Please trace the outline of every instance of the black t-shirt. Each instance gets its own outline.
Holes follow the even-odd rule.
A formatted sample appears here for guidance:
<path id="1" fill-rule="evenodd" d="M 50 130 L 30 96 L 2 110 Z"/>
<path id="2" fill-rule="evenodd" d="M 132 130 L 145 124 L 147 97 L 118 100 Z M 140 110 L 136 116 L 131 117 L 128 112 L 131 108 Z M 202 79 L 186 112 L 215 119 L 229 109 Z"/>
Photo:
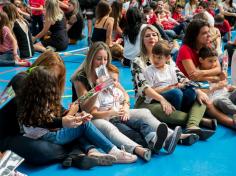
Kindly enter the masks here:
<path id="1" fill-rule="evenodd" d="M 92 88 L 89 83 L 88 78 L 87 80 L 87 76 L 85 72 L 80 72 L 76 77 L 76 81 L 78 81 L 82 83 L 85 87 L 87 91 L 91 90 Z M 72 84 L 72 100 L 73 102 L 77 100 L 78 98 L 76 91 L 76 87 L 75 89 L 74 84 Z"/>

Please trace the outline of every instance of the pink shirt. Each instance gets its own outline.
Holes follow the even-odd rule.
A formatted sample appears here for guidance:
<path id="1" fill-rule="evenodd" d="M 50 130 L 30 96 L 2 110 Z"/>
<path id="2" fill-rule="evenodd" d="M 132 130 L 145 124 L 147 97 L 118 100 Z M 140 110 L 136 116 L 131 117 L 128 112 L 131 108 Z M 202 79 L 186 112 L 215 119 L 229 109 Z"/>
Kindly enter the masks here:
<path id="1" fill-rule="evenodd" d="M 3 41 L 2 45 L 0 42 L 0 52 L 5 52 L 11 50 L 13 50 L 13 45 L 12 41 L 9 37 L 9 35 L 11 32 L 11 30 L 6 26 L 4 26 L 2 30 L 3 36 Z"/>

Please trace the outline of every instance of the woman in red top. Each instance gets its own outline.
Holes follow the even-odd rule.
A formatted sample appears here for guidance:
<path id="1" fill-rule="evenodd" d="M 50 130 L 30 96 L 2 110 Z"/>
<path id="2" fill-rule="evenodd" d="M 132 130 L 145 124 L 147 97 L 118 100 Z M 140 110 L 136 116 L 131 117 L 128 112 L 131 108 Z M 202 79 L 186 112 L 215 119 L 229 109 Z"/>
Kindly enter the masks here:
<path id="1" fill-rule="evenodd" d="M 180 49 L 179 52 L 177 59 L 177 63 L 176 63 L 180 70 L 189 78 L 194 81 L 208 81 L 213 82 L 217 81 L 221 78 L 225 78 L 225 74 L 221 71 L 221 67 L 219 61 L 217 61 L 217 67 L 212 69 L 206 70 L 200 70 L 196 68 L 200 65 L 199 60 L 198 52 L 201 48 L 210 44 L 210 40 L 209 25 L 206 21 L 200 20 L 193 20 L 189 25 L 186 31 L 186 32 L 185 36 L 183 40 L 183 44 Z M 228 126 L 232 128 L 236 128 L 236 124 L 234 124 L 233 119 L 229 117 L 216 109 L 214 105 L 206 99 L 205 103 L 207 106 L 209 114 L 216 118 L 218 121 L 224 125 Z"/>

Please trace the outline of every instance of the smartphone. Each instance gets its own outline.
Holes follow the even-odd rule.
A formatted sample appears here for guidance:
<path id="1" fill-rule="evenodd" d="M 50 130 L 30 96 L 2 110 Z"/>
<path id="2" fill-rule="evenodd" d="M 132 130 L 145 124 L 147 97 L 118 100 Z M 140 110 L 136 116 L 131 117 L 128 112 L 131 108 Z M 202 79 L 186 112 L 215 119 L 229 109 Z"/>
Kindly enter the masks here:
<path id="1" fill-rule="evenodd" d="M 78 113 L 77 115 L 78 119 L 77 120 L 78 123 L 82 121 L 82 122 L 86 120 L 85 119 L 89 116 L 90 116 L 90 114 L 86 114 L 81 117 Z"/>
<path id="2" fill-rule="evenodd" d="M 82 116 L 81 119 L 83 122 L 84 120 L 85 119 L 90 116 L 92 115 L 90 114 L 86 114 Z"/>

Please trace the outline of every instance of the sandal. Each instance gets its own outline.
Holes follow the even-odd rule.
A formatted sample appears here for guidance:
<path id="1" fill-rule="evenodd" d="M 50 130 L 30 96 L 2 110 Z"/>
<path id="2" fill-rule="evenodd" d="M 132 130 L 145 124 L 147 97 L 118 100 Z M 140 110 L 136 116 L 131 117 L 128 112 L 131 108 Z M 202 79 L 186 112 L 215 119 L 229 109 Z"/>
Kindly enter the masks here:
<path id="1" fill-rule="evenodd" d="M 69 156 L 62 162 L 62 166 L 65 168 L 67 168 L 72 167 L 72 166 L 80 169 L 87 170 L 96 166 L 102 165 L 99 162 L 99 160 L 95 158 L 84 155 L 72 155 L 74 156 Z"/>
<path id="2" fill-rule="evenodd" d="M 202 118 L 201 122 L 200 123 L 201 126 L 206 127 L 210 129 L 215 131 L 217 127 L 217 120 L 215 119 Z"/>

